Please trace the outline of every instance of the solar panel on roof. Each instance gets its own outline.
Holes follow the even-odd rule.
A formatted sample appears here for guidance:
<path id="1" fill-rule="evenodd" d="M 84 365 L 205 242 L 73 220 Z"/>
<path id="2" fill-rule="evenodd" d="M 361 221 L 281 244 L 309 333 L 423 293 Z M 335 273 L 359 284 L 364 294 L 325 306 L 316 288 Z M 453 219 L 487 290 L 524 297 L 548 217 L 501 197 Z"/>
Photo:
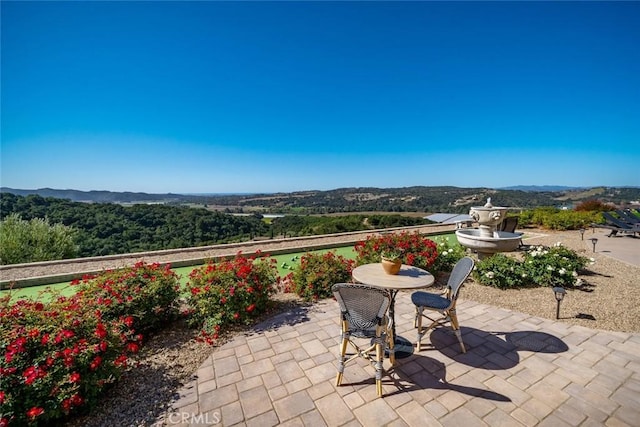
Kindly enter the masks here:
<path id="1" fill-rule="evenodd" d="M 447 224 L 455 223 L 459 221 L 470 221 L 471 217 L 467 214 L 462 214 L 440 213 L 436 213 L 426 217 L 426 219 L 436 222 L 440 223 Z"/>

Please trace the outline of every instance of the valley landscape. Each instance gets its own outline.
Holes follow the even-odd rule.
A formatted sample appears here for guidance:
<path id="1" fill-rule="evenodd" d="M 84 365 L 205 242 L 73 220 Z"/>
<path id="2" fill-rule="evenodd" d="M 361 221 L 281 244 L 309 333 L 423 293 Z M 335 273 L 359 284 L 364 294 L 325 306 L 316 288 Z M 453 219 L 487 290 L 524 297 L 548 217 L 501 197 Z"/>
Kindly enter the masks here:
<path id="1" fill-rule="evenodd" d="M 22 196 L 36 195 L 80 202 L 131 204 L 149 204 L 154 203 L 205 207 L 212 210 L 220 210 L 231 213 L 253 212 L 264 213 L 326 214 L 352 212 L 417 212 L 430 213 L 437 212 L 466 213 L 471 206 L 483 204 L 488 196 L 497 204 L 517 210 L 543 206 L 568 207 L 586 200 L 595 199 L 618 206 L 640 205 L 640 187 L 604 187 L 581 188 L 554 186 L 517 186 L 498 189 L 488 188 L 465 188 L 450 186 L 414 186 L 398 188 L 353 187 L 322 191 L 313 190 L 287 193 L 194 195 L 190 194 L 152 194 L 139 192 L 85 191 L 52 189 L 48 188 L 27 190 L 2 187 L 0 193 L 9 193 Z"/>

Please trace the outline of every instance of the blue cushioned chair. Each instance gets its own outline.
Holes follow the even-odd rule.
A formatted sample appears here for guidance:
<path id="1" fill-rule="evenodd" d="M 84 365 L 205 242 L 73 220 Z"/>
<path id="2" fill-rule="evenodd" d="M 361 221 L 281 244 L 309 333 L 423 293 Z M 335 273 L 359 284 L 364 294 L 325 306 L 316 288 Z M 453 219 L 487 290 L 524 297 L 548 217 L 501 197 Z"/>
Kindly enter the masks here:
<path id="1" fill-rule="evenodd" d="M 473 259 L 469 257 L 464 257 L 457 262 L 452 271 L 448 280 L 447 287 L 442 295 L 421 291 L 414 292 L 411 297 L 412 301 L 416 307 L 416 313 L 414 325 L 417 329 L 417 339 L 416 350 L 420 351 L 422 337 L 430 330 L 440 325 L 450 324 L 459 341 L 463 354 L 466 350 L 462 338 L 456 312 L 456 304 L 460 289 L 465 281 L 473 270 L 475 263 Z M 432 322 L 427 328 L 423 328 L 422 321 L 423 317 Z M 440 315 L 433 318 L 426 314 L 425 311 L 435 312 Z"/>

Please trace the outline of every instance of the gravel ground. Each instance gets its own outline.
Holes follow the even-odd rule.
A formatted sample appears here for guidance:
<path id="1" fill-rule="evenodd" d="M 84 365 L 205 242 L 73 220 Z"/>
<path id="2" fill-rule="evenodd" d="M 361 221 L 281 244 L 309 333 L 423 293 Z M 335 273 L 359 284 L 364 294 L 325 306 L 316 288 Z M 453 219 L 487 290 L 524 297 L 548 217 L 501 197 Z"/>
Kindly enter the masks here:
<path id="1" fill-rule="evenodd" d="M 183 322 L 178 322 L 150 339 L 132 362 L 130 369 L 113 389 L 109 391 L 89 416 L 77 417 L 67 422 L 67 426 L 76 427 L 82 426 L 149 425 L 165 410 L 174 394 L 196 371 L 212 350 L 210 346 L 194 341 L 195 332 L 187 328 Z M 551 246 L 559 242 L 585 256 L 595 259 L 580 276 L 584 284 L 580 289 L 569 289 L 561 306 L 561 321 L 596 329 L 626 332 L 640 332 L 640 311 L 637 306 L 640 299 L 640 286 L 636 283 L 640 273 L 640 268 L 604 255 L 587 250 L 587 245 L 576 232 L 556 232 L 545 230 L 526 230 L 527 237 L 524 244 Z M 515 290 L 500 290 L 482 286 L 470 280 L 463 289 L 460 298 L 475 301 L 554 320 L 556 304 L 549 288 L 539 288 Z M 363 238 L 366 234 L 356 235 L 350 234 L 317 239 L 312 243 L 308 240 L 269 241 L 260 243 L 264 252 L 286 249 L 297 246 L 309 247 L 318 244 L 328 244 L 335 241 L 348 242 Z M 2 279 L 43 275 L 43 270 L 39 268 L 28 270 L 26 265 L 23 269 L 2 270 Z M 297 298 L 287 295 L 280 295 L 268 316 L 300 304 Z M 246 253 L 256 250 L 251 246 L 236 246 L 222 250 L 207 249 L 207 257 L 226 255 L 241 250 Z M 96 270 L 122 265 L 130 259 L 120 259 L 90 266 Z M 49 275 L 58 267 L 58 272 L 80 271 L 78 265 L 64 267 L 62 262 L 59 266 L 46 266 Z M 172 261 L 144 256 L 144 260 L 163 262 Z M 226 340 L 243 331 L 238 330 L 228 333 Z M 182 254 L 183 259 L 195 258 L 193 253 Z M 179 255 L 167 254 L 174 259 Z"/>
<path id="2" fill-rule="evenodd" d="M 593 261 L 579 277 L 584 283 L 579 289 L 568 289 L 561 305 L 560 322 L 611 331 L 630 332 L 640 332 L 640 310 L 637 305 L 640 300 L 640 287 L 637 282 L 640 275 L 640 266 L 632 265 L 600 253 L 592 253 L 590 242 L 581 240 L 579 232 L 560 232 L 545 230 L 524 231 L 534 236 L 523 241 L 528 245 L 537 245 L 552 246 L 558 242 Z M 556 303 L 550 288 L 531 288 L 515 290 L 501 290 L 480 285 L 471 280 L 463 288 L 460 295 L 460 300 L 467 299 L 553 320 L 556 315 Z"/>

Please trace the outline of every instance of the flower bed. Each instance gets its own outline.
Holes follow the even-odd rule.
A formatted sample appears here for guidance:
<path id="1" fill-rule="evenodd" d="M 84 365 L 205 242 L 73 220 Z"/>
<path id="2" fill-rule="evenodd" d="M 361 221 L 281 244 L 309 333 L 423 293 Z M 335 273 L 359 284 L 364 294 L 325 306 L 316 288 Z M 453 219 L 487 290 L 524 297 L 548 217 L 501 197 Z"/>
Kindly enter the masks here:
<path id="1" fill-rule="evenodd" d="M 586 266 L 588 259 L 579 255 L 574 251 L 559 244 L 552 247 L 538 246 L 529 249 L 524 255 L 521 262 L 513 257 L 502 254 L 496 254 L 477 263 L 474 276 L 479 283 L 503 289 L 533 286 L 557 286 L 570 288 L 579 285 L 578 272 Z"/>
<path id="2" fill-rule="evenodd" d="M 308 253 L 302 256 L 300 261 L 300 265 L 296 267 L 292 275 L 291 279 L 293 283 L 293 290 L 306 301 L 316 300 L 332 296 L 331 288 L 333 284 L 338 283 L 350 282 L 352 280 L 351 275 L 355 262 L 333 252 L 329 252 L 324 254 L 316 254 Z"/>
<path id="3" fill-rule="evenodd" d="M 246 258 L 238 254 L 234 259 L 208 264 L 192 271 L 187 287 L 189 294 L 187 302 L 189 306 L 190 324 L 201 328 L 201 339 L 213 344 L 225 327 L 232 324 L 248 324 L 267 309 L 270 297 L 275 291 L 279 278 L 276 271 L 276 260 L 268 257 Z"/>
<path id="4" fill-rule="evenodd" d="M 138 351 L 143 340 L 142 330 L 151 331 L 175 315 L 175 303 L 178 293 L 177 277 L 168 268 L 140 263 L 133 267 L 106 273 L 96 277 L 87 277 L 77 283 L 80 291 L 69 297 L 52 294 L 47 303 L 31 300 L 10 301 L 10 294 L 0 300 L 0 425 L 14 425 L 49 423 L 62 418 L 79 409 L 93 406 L 104 389 L 116 381 L 126 367 L 128 354 Z"/>
<path id="5" fill-rule="evenodd" d="M 417 232 L 411 233 L 404 232 L 400 233 L 388 234 L 380 236 L 369 236 L 363 241 L 359 242 L 354 246 L 357 253 L 356 262 L 357 265 L 380 262 L 383 253 L 394 253 L 401 259 L 403 264 L 412 265 L 429 271 L 436 261 L 438 254 L 436 243 Z"/>

